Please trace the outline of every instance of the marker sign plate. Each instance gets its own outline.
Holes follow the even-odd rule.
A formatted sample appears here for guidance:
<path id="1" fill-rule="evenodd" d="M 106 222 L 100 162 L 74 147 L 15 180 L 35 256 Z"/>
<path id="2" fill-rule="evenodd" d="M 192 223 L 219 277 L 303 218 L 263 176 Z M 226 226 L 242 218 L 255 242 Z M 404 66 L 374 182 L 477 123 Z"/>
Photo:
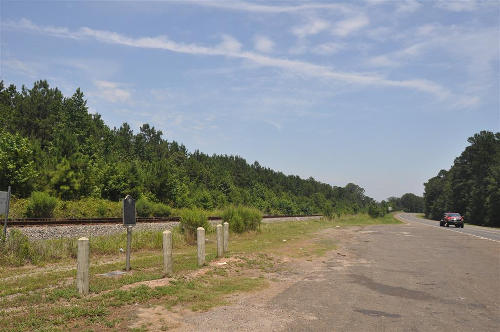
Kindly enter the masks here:
<path id="1" fill-rule="evenodd" d="M 0 213 L 1 215 L 5 215 L 7 211 L 7 204 L 9 197 L 8 192 L 2 191 L 0 191 Z"/>
<path id="2" fill-rule="evenodd" d="M 136 214 L 135 201 L 131 196 L 127 195 L 123 201 L 123 224 L 126 226 L 135 226 L 136 224 Z"/>

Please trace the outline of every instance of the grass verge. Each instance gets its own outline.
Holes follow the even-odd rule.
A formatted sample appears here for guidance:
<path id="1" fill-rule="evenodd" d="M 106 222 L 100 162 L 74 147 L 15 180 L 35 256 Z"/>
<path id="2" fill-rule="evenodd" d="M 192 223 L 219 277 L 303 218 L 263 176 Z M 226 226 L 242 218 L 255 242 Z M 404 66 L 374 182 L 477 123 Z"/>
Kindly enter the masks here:
<path id="1" fill-rule="evenodd" d="M 0 266 L 0 331 L 34 331 L 79 329 L 110 330 L 123 330 L 128 328 L 131 309 L 137 305 L 159 304 L 168 308 L 179 305 L 186 306 L 193 310 L 206 310 L 211 307 L 225 303 L 227 294 L 264 288 L 268 282 L 262 275 L 280 268 L 278 255 L 303 258 L 323 255 L 337 246 L 335 241 L 321 236 L 320 230 L 338 227 L 401 223 L 390 215 L 375 219 L 365 215 L 355 215 L 332 220 L 313 220 L 297 222 L 282 222 L 262 225 L 259 231 L 240 234 L 231 234 L 229 247 L 231 259 L 222 267 L 212 264 L 200 270 L 196 265 L 196 248 L 186 244 L 180 232 L 174 231 L 174 276 L 166 282 L 163 278 L 160 236 L 161 232 L 146 232 L 137 236 L 132 257 L 132 272 L 119 277 L 105 277 L 99 274 L 124 268 L 124 256 L 117 250 L 124 242 L 120 235 L 91 239 L 91 295 L 82 298 L 75 290 L 75 261 L 69 255 L 62 258 L 45 262 L 39 266 Z M 208 234 L 207 259 L 209 263 L 215 260 L 215 234 Z M 49 241 L 41 244 L 40 249 L 52 246 Z"/>

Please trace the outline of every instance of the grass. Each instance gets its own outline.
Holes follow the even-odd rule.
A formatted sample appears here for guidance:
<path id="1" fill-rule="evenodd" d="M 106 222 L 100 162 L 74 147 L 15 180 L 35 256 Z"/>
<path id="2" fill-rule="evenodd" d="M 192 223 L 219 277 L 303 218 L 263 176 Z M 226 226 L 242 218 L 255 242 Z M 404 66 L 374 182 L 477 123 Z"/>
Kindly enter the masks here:
<path id="1" fill-rule="evenodd" d="M 390 215 L 375 220 L 365 214 L 330 220 L 316 220 L 262 224 L 260 231 L 230 235 L 229 249 L 232 259 L 223 267 L 210 266 L 203 269 L 204 274 L 192 274 L 198 269 L 196 264 L 196 247 L 187 245 L 182 234 L 174 229 L 174 275 L 170 280 L 170 284 L 154 287 L 136 283 L 163 278 L 161 249 L 161 232 L 135 232 L 132 259 L 132 272 L 119 277 L 104 277 L 98 275 L 106 272 L 123 269 L 125 257 L 117 251 L 126 242 L 122 234 L 91 239 L 90 296 L 82 297 L 76 292 L 75 285 L 76 263 L 71 253 L 62 254 L 57 258 L 53 257 L 46 261 L 39 261 L 37 266 L 0 266 L 0 331 L 36 331 L 77 329 L 88 328 L 97 330 L 110 329 L 122 330 L 127 328 L 130 308 L 136 304 L 157 304 L 170 308 L 180 305 L 195 311 L 203 311 L 226 302 L 226 295 L 236 292 L 249 291 L 265 287 L 268 282 L 262 275 L 280 269 L 280 255 L 307 259 L 322 255 L 336 247 L 336 241 L 322 236 L 320 230 L 344 226 L 399 223 Z M 37 244 L 39 249 L 72 247 L 73 239 L 60 239 L 59 242 L 43 241 Z M 207 234 L 208 241 L 206 245 L 207 263 L 215 259 L 215 234 Z M 39 255 L 47 258 L 51 255 Z"/>

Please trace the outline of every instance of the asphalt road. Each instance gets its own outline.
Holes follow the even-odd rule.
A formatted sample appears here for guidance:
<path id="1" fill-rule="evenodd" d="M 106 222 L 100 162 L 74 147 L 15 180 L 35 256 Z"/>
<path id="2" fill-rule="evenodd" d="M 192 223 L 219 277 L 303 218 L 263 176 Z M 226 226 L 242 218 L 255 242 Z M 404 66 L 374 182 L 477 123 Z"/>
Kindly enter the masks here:
<path id="1" fill-rule="evenodd" d="M 432 220 L 420 218 L 415 215 L 417 214 L 404 213 L 400 213 L 400 218 L 408 222 L 416 222 L 444 229 L 448 231 L 452 231 L 457 232 L 484 239 L 500 242 L 500 229 L 496 228 L 490 228 L 467 224 L 467 222 L 464 226 L 464 228 L 455 228 L 455 226 L 443 227 L 439 227 L 439 221 Z"/>
<path id="2" fill-rule="evenodd" d="M 382 225 L 366 227 L 358 231 L 339 252 L 329 253 L 321 266 L 305 275 L 302 279 L 271 299 L 268 310 L 278 309 L 295 318 L 278 328 L 290 331 L 500 331 L 500 247 L 497 230 L 493 230 L 473 227 L 466 224 L 464 229 L 442 228 L 433 221 L 418 220 L 414 216 L 405 214 L 403 218 L 408 221 L 403 225 Z"/>

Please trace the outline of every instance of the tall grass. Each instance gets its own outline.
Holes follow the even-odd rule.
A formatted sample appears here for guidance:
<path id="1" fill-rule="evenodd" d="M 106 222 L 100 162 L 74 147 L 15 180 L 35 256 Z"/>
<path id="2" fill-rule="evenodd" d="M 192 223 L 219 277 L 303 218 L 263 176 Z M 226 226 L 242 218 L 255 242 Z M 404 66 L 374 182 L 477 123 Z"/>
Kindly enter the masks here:
<path id="1" fill-rule="evenodd" d="M 26 216 L 33 218 L 48 218 L 53 217 L 54 213 L 57 203 L 57 199 L 44 192 L 33 192 L 30 197 L 26 208 Z"/>
<path id="2" fill-rule="evenodd" d="M 228 222 L 232 231 L 237 233 L 241 233 L 247 231 L 257 230 L 261 223 L 262 217 L 262 213 L 257 209 L 249 207 L 239 206 L 231 206 L 222 211 L 222 218 L 224 222 Z"/>
<path id="3" fill-rule="evenodd" d="M 180 219 L 181 227 L 185 235 L 185 238 L 188 243 L 194 244 L 196 239 L 196 229 L 199 227 L 203 227 L 206 231 L 211 231 L 211 226 L 208 221 L 208 216 L 205 211 L 200 209 L 195 208 L 193 209 L 185 209 L 180 211 Z"/>
<path id="4" fill-rule="evenodd" d="M 7 239 L 0 238 L 0 266 L 22 266 L 28 264 L 38 265 L 48 263 L 60 261 L 65 259 L 76 258 L 77 250 L 77 238 L 64 238 L 44 240 L 31 240 L 19 230 L 15 229 L 11 229 L 8 234 Z M 120 248 L 126 248 L 126 233 L 91 237 L 89 238 L 91 255 L 103 255 L 116 254 L 120 252 Z M 150 250 L 160 250 L 162 247 L 162 231 L 143 230 L 133 232 L 132 243 L 132 249 Z M 186 246 L 186 242 L 182 233 L 178 226 L 172 229 L 174 248 L 182 248 Z"/>
<path id="5" fill-rule="evenodd" d="M 166 217 L 171 215 L 172 210 L 169 206 L 162 203 L 158 203 L 150 201 L 146 198 L 140 198 L 136 204 L 136 210 L 139 217 Z"/>

